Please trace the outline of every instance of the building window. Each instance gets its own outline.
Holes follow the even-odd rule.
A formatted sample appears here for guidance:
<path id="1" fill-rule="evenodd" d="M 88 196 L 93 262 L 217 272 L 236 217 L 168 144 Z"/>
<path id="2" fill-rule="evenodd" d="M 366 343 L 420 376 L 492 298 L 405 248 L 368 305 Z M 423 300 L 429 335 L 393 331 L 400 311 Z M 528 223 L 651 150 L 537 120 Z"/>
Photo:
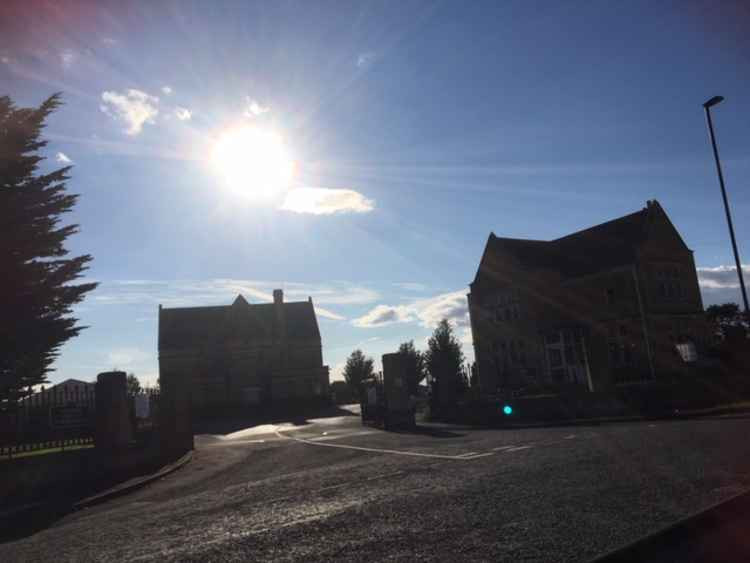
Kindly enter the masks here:
<path id="1" fill-rule="evenodd" d="M 562 352 L 558 349 L 548 349 L 549 354 L 550 364 L 552 368 L 558 367 L 562 365 Z"/>
<path id="2" fill-rule="evenodd" d="M 619 361 L 619 348 L 616 343 L 610 342 L 608 345 L 609 358 L 611 366 L 618 366 L 620 362 Z"/>
<path id="3" fill-rule="evenodd" d="M 571 365 L 576 364 L 575 359 L 573 351 L 573 347 L 567 344 L 564 348 L 564 355 L 566 364 Z"/>
<path id="4" fill-rule="evenodd" d="M 615 290 L 612 288 L 608 288 L 606 291 L 606 301 L 608 305 L 613 305 L 615 302 Z"/>
<path id="5" fill-rule="evenodd" d="M 622 347 L 622 356 L 623 364 L 628 366 L 632 365 L 633 361 L 633 356 L 632 351 L 630 346 L 625 343 Z"/>

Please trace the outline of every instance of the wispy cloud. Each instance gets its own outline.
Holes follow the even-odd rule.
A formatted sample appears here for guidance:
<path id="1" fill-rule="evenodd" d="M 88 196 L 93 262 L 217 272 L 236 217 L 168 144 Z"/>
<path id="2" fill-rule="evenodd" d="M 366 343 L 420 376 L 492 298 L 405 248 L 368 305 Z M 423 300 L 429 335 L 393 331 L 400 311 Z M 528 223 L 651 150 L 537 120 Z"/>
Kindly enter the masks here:
<path id="1" fill-rule="evenodd" d="M 246 96 L 246 107 L 244 111 L 244 116 L 249 118 L 253 118 L 261 115 L 270 111 L 270 109 L 268 106 L 264 106 L 256 100 Z"/>
<path id="2" fill-rule="evenodd" d="M 113 118 L 126 124 L 125 134 L 132 136 L 138 135 L 142 130 L 144 124 L 148 123 L 153 124 L 158 113 L 157 105 L 159 101 L 158 97 L 152 96 L 140 90 L 134 89 L 129 89 L 123 93 L 111 91 L 105 91 L 100 95 L 103 102 L 100 106 L 101 111 Z"/>
<path id="3" fill-rule="evenodd" d="M 404 290 L 418 292 L 427 290 L 427 286 L 421 283 L 413 282 L 393 282 L 393 286 Z"/>
<path id="4" fill-rule="evenodd" d="M 73 162 L 65 153 L 61 152 L 57 152 L 55 158 L 55 160 L 59 163 L 66 165 L 72 164 Z"/>
<path id="5" fill-rule="evenodd" d="M 280 209 L 293 212 L 320 215 L 326 215 L 340 213 L 364 213 L 372 211 L 375 207 L 375 202 L 357 191 L 346 189 L 333 189 L 304 187 L 290 190 L 287 195 Z"/>
<path id="6" fill-rule="evenodd" d="M 172 94 L 173 90 L 170 86 L 166 85 L 161 87 L 161 90 L 163 94 L 168 95 Z"/>
<path id="7" fill-rule="evenodd" d="M 356 62 L 356 66 L 359 68 L 365 68 L 372 64 L 376 59 L 376 53 L 371 51 L 363 52 L 358 55 Z"/>
<path id="8" fill-rule="evenodd" d="M 232 279 L 213 279 L 209 280 L 179 280 L 175 281 L 155 280 L 127 280 L 103 281 L 87 300 L 86 304 L 103 306 L 126 305 L 155 306 L 159 304 L 170 307 L 213 305 L 229 304 L 240 293 L 250 301 L 263 302 L 272 302 L 272 290 L 283 287 L 286 301 L 303 301 L 312 298 L 316 311 L 321 317 L 333 320 L 346 320 L 344 316 L 328 308 L 330 306 L 363 305 L 373 303 L 380 295 L 372 289 L 345 282 L 334 282 L 322 284 Z"/>
<path id="9" fill-rule="evenodd" d="M 191 119 L 193 113 L 189 109 L 179 106 L 174 109 L 174 113 L 177 118 L 182 121 L 186 121 Z"/>
<path id="10" fill-rule="evenodd" d="M 124 347 L 111 350 L 107 354 L 107 363 L 111 365 L 111 367 L 124 369 L 142 363 L 152 360 L 153 355 L 146 352 L 138 348 L 130 347 Z"/>
<path id="11" fill-rule="evenodd" d="M 100 40 L 102 44 L 109 46 L 113 46 L 119 43 L 117 39 L 110 37 L 102 37 Z"/>
<path id="12" fill-rule="evenodd" d="M 9 56 L 3 55 L 4 56 L 0 56 L 0 63 L 6 64 L 10 64 L 11 63 L 11 59 Z"/>
<path id="13" fill-rule="evenodd" d="M 317 305 L 314 305 L 314 309 L 317 316 L 333 320 L 341 321 L 347 318 L 327 309 L 321 307 Z"/>
<path id="14" fill-rule="evenodd" d="M 63 68 L 70 68 L 74 63 L 77 58 L 77 54 L 72 50 L 66 49 L 59 52 L 60 61 Z"/>

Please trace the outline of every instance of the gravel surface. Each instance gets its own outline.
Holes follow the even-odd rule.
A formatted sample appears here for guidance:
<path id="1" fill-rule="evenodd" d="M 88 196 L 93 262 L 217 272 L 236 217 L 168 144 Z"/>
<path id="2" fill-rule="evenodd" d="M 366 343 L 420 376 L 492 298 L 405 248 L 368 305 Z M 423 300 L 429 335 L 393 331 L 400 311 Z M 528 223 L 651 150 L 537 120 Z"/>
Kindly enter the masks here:
<path id="1" fill-rule="evenodd" d="M 389 433 L 362 427 L 356 417 L 338 417 L 270 434 L 246 433 L 235 439 L 211 436 L 198 437 L 194 462 L 143 490 L 63 518 L 31 536 L 0 544 L 1 561 L 112 561 L 135 560 L 186 561 L 274 560 L 285 561 L 439 560 L 444 561 L 584 561 L 750 487 L 749 419 L 720 419 L 515 430 L 481 430 L 446 425 L 423 427 L 419 433 Z"/>

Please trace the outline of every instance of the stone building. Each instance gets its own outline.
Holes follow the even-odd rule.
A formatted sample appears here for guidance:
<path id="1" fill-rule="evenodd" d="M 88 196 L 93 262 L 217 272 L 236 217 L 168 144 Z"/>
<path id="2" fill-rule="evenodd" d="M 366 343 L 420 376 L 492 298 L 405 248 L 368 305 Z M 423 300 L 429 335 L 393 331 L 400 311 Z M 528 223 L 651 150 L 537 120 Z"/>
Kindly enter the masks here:
<path id="1" fill-rule="evenodd" d="M 329 377 L 328 366 L 323 365 L 321 338 L 312 301 L 284 302 L 282 290 L 274 290 L 272 303 L 250 304 L 240 295 L 228 306 L 176 308 L 159 308 L 159 366 L 162 388 L 168 382 L 189 387 L 193 406 L 197 409 L 277 404 L 291 401 L 302 402 L 319 400 L 327 396 Z"/>
<path id="2" fill-rule="evenodd" d="M 550 241 L 502 238 L 490 233 L 475 279 L 470 285 L 469 310 L 481 392 L 493 393 L 500 389 L 538 385 L 581 385 L 596 390 L 619 384 L 651 380 L 664 372 L 682 368 L 706 342 L 707 335 L 693 254 L 656 200 L 635 213 Z"/>
<path id="3" fill-rule="evenodd" d="M 40 390 L 20 400 L 22 404 L 43 404 L 46 406 L 85 406 L 93 403 L 95 395 L 95 383 L 72 378 L 70 378 L 58 383 L 47 386 L 43 385 Z"/>

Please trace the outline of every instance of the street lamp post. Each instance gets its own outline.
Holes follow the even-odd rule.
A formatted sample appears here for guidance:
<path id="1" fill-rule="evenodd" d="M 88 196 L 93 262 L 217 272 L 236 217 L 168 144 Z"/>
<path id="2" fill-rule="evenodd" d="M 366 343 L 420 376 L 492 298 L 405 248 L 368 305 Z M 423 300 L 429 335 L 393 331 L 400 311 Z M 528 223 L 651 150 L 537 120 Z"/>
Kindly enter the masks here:
<path id="1" fill-rule="evenodd" d="M 734 232 L 721 166 L 710 112 L 710 108 L 718 104 L 725 99 L 721 96 L 714 96 L 703 104 L 706 116 L 709 133 L 715 159 L 720 186 L 733 250 L 735 262 L 739 279 L 744 305 L 745 314 L 750 316 L 750 308 L 748 305 L 748 299 L 744 282 L 743 274 Z"/>

